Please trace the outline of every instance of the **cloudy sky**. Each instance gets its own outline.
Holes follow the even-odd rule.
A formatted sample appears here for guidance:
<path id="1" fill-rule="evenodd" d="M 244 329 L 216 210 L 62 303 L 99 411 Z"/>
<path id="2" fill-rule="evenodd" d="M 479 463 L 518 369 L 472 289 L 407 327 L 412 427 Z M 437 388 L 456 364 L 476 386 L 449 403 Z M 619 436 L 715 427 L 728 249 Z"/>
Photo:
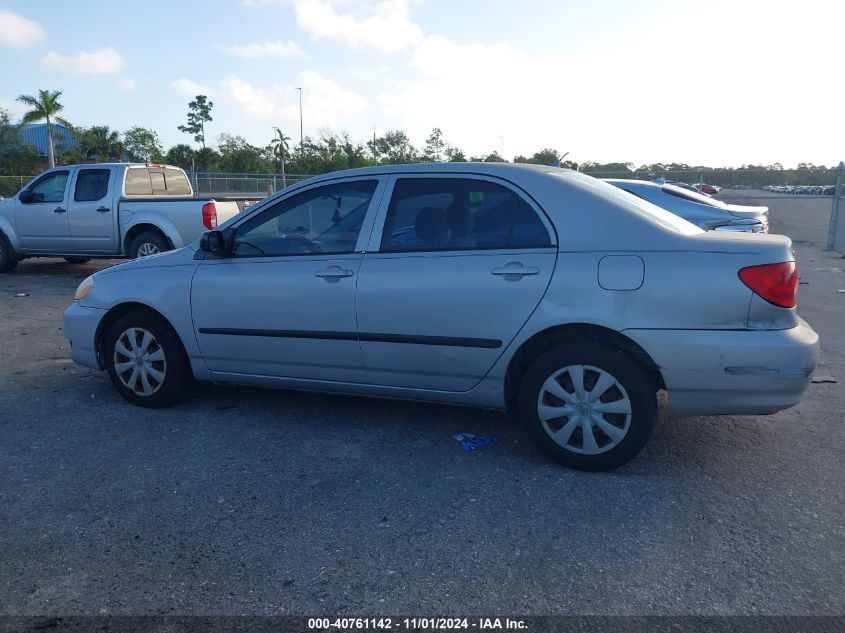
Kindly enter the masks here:
<path id="1" fill-rule="evenodd" d="M 330 128 L 362 141 L 388 129 L 404 129 L 419 146 L 434 126 L 469 155 L 503 150 L 507 158 L 552 146 L 576 161 L 667 162 L 718 165 L 780 162 L 788 167 L 804 161 L 830 165 L 845 158 L 845 127 L 842 116 L 845 4 L 837 0 L 716 0 L 697 2 L 678 0 L 459 0 L 146 0 L 132 3 L 94 0 L 0 0 L 0 104 L 17 117 L 24 111 L 14 98 L 41 89 L 62 89 L 66 118 L 80 125 L 106 124 L 122 131 L 136 124 L 157 130 L 165 145 L 192 141 L 176 129 L 184 121 L 189 99 L 206 93 L 214 103 L 208 138 L 223 132 L 241 135 L 254 144 L 266 145 L 277 125 L 298 142 L 301 86 L 305 136 Z"/>

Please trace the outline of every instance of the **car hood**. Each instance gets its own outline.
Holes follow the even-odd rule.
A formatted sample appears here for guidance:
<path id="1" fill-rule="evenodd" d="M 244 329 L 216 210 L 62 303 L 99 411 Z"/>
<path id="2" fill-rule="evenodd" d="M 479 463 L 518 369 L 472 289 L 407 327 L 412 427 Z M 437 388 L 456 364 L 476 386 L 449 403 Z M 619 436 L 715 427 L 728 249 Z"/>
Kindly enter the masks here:
<path id="1" fill-rule="evenodd" d="M 96 275 L 134 270 L 185 265 L 198 263 L 193 259 L 197 250 L 197 243 L 195 242 L 182 248 L 150 256 L 119 263 L 99 271 Z"/>

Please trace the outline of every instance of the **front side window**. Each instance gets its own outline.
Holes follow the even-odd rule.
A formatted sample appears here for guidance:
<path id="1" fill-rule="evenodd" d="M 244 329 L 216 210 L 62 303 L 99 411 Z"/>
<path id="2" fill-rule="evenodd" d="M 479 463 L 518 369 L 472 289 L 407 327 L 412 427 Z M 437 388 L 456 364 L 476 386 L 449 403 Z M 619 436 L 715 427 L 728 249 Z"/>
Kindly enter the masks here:
<path id="1" fill-rule="evenodd" d="M 249 257 L 295 255 L 318 253 L 331 254 L 353 253 L 361 227 L 378 183 L 375 179 L 330 185 L 307 190 L 277 203 L 246 222 L 236 230 L 232 254 L 237 257 Z"/>
<path id="2" fill-rule="evenodd" d="M 74 196 L 74 200 L 79 202 L 88 201 L 98 201 L 105 197 L 107 193 L 110 173 L 109 169 L 84 169 L 79 171 L 77 178 Z"/>
<path id="3" fill-rule="evenodd" d="M 66 186 L 69 175 L 68 171 L 51 173 L 36 183 L 31 189 L 34 196 L 32 202 L 62 202 L 64 199 Z"/>
<path id="4" fill-rule="evenodd" d="M 548 231 L 535 211 L 515 192 L 503 186 L 483 180 L 448 178 L 404 178 L 397 180 L 389 208 L 381 247 L 382 251 L 452 250 L 526 248 L 547 247 L 552 245 Z"/>

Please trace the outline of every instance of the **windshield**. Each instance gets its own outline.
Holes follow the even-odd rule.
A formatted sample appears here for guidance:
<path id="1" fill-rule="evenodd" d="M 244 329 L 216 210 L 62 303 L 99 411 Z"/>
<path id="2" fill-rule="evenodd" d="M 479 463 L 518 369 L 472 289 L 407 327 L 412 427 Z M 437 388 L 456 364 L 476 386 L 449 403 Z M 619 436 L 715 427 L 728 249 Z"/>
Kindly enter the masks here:
<path id="1" fill-rule="evenodd" d="M 672 195 L 698 203 L 722 209 L 726 207 L 725 203 L 708 196 L 698 193 L 670 184 L 662 185 L 662 191 Z"/>

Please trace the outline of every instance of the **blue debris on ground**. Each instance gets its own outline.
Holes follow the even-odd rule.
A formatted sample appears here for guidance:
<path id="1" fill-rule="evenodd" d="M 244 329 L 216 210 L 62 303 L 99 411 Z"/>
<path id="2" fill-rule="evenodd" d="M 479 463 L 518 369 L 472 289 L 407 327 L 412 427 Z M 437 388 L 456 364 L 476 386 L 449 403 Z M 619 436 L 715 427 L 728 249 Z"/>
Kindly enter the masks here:
<path id="1" fill-rule="evenodd" d="M 494 435 L 490 436 L 479 436 L 469 433 L 460 433 L 452 437 L 460 443 L 464 451 L 473 451 L 483 446 L 499 441 L 499 437 Z"/>

